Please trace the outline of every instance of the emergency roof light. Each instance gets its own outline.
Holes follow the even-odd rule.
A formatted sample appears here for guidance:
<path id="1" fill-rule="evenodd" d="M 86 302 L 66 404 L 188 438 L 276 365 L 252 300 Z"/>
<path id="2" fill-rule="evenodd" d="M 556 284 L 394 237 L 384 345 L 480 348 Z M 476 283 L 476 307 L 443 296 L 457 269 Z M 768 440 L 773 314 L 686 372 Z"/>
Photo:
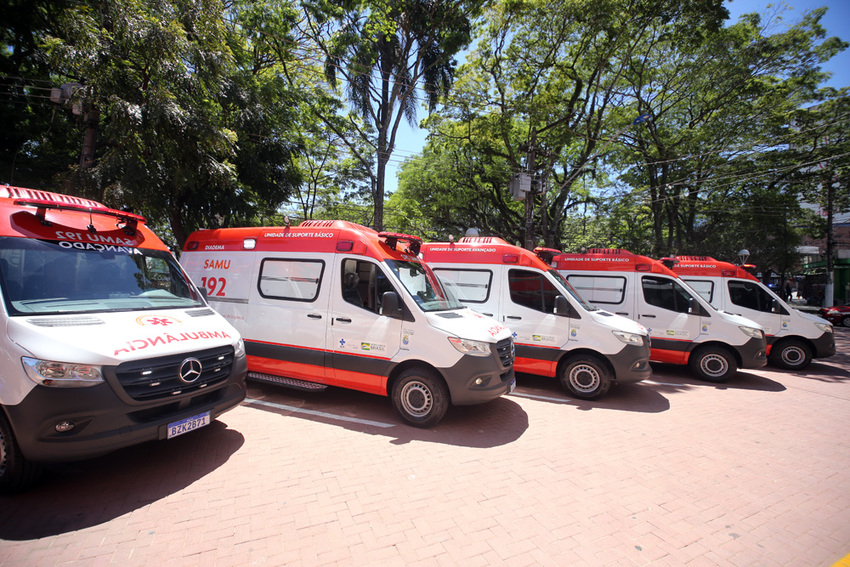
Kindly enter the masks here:
<path id="1" fill-rule="evenodd" d="M 547 264 L 551 264 L 553 257 L 561 253 L 561 251 L 556 249 L 541 247 L 536 247 L 533 251 L 539 258 Z"/>
<path id="2" fill-rule="evenodd" d="M 132 213 L 108 208 L 96 202 L 81 199 L 77 202 L 70 202 L 66 199 L 61 200 L 50 198 L 54 194 L 47 192 L 41 193 L 48 198 L 16 198 L 13 202 L 15 206 L 36 207 L 36 215 L 42 224 L 51 224 L 46 219 L 46 209 L 72 211 L 115 217 L 120 222 L 125 223 L 123 230 L 129 235 L 135 235 L 137 223 L 146 223 L 146 217 Z M 93 230 L 93 226 L 89 225 L 89 230 Z"/>
<path id="3" fill-rule="evenodd" d="M 397 250 L 397 245 L 399 241 L 405 241 L 408 243 L 407 252 L 415 256 L 419 254 L 422 242 L 421 238 L 415 236 L 399 233 L 379 232 L 378 237 L 384 240 L 387 245 L 393 250 Z"/>

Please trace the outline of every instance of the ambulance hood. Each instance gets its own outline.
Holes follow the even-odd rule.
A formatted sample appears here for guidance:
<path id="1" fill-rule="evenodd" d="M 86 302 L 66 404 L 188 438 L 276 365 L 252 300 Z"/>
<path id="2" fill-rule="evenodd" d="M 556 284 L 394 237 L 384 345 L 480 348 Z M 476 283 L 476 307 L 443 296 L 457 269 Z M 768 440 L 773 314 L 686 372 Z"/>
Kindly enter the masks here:
<path id="1" fill-rule="evenodd" d="M 832 324 L 825 319 L 814 314 L 799 310 L 795 309 L 793 310 L 804 319 L 813 323 L 824 324 Z"/>
<path id="2" fill-rule="evenodd" d="M 127 361 L 164 356 L 206 349 L 238 342 L 239 334 L 226 320 L 209 308 L 194 309 L 169 309 L 148 311 L 105 312 L 68 315 L 28 316 L 8 318 L 7 329 L 9 338 L 35 358 L 59 362 L 98 365 L 115 365 Z"/>
<path id="3" fill-rule="evenodd" d="M 752 327 L 764 331 L 764 327 L 758 323 L 752 320 L 742 316 L 724 311 L 713 311 L 712 313 L 720 314 L 718 315 L 733 325 Z"/>
<path id="4" fill-rule="evenodd" d="M 629 318 L 599 309 L 589 313 L 594 322 L 602 326 L 609 328 L 613 330 L 644 335 L 648 336 L 648 332 L 645 326 Z"/>
<path id="5" fill-rule="evenodd" d="M 430 325 L 447 333 L 460 338 L 495 343 L 512 336 L 511 331 L 504 325 L 492 318 L 476 312 L 469 308 L 435 312 L 426 312 L 425 314 Z"/>

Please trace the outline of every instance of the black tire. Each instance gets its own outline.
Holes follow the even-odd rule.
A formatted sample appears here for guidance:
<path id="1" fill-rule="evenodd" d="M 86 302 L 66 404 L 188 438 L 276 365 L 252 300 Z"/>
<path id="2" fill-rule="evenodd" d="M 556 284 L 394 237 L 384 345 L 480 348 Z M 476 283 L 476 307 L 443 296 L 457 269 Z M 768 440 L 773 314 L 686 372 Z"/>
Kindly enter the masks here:
<path id="1" fill-rule="evenodd" d="M 607 393 L 611 384 L 611 375 L 607 365 L 594 356 L 586 355 L 578 355 L 565 361 L 559 368 L 559 379 L 564 390 L 574 397 L 587 400 L 597 399 Z"/>
<path id="2" fill-rule="evenodd" d="M 717 383 L 726 381 L 734 375 L 737 371 L 737 362 L 733 355 L 725 348 L 717 346 L 707 346 L 691 354 L 688 363 L 691 371 L 703 380 Z"/>
<path id="3" fill-rule="evenodd" d="M 807 367 L 811 363 L 812 357 L 812 352 L 810 347 L 803 342 L 795 339 L 788 339 L 777 343 L 771 348 L 770 361 L 773 365 L 786 370 L 801 370 Z"/>
<path id="4" fill-rule="evenodd" d="M 841 325 L 844 327 L 850 327 L 850 316 L 845 316 L 841 321 Z"/>
<path id="5" fill-rule="evenodd" d="M 0 409 L 0 494 L 9 494 L 22 491 L 34 485 L 40 477 L 42 466 L 38 463 L 33 463 L 24 458 L 18 446 L 10 426 Z"/>
<path id="6" fill-rule="evenodd" d="M 428 370 L 412 368 L 402 372 L 394 384 L 391 397 L 393 408 L 401 420 L 410 425 L 422 428 L 429 428 L 434 426 L 442 420 L 448 410 L 449 402 L 449 394 L 447 388 L 441 379 Z"/>

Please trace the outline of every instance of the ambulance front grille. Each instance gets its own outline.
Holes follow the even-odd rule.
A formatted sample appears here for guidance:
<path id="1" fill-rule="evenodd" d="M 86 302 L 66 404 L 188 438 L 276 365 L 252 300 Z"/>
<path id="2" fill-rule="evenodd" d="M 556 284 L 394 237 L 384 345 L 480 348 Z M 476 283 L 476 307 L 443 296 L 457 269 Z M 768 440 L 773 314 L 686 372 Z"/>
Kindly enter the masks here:
<path id="1" fill-rule="evenodd" d="M 183 394 L 201 391 L 211 386 L 225 381 L 231 373 L 234 357 L 232 346 L 224 346 L 201 351 L 122 363 L 114 369 L 116 377 L 127 394 L 136 401 L 150 401 L 169 398 Z"/>
<path id="2" fill-rule="evenodd" d="M 512 337 L 498 342 L 496 345 L 496 349 L 502 366 L 508 368 L 512 366 L 514 362 L 514 347 Z"/>

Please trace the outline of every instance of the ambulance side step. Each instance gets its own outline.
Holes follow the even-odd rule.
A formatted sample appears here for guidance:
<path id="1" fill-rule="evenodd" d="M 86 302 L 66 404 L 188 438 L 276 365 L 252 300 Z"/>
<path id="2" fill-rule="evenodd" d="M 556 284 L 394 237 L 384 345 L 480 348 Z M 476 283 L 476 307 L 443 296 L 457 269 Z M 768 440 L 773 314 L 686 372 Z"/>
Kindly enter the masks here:
<path id="1" fill-rule="evenodd" d="M 327 385 L 300 380 L 292 378 L 253 372 L 249 372 L 247 377 L 252 380 L 264 382 L 283 386 L 301 390 L 316 391 L 327 389 Z"/>

